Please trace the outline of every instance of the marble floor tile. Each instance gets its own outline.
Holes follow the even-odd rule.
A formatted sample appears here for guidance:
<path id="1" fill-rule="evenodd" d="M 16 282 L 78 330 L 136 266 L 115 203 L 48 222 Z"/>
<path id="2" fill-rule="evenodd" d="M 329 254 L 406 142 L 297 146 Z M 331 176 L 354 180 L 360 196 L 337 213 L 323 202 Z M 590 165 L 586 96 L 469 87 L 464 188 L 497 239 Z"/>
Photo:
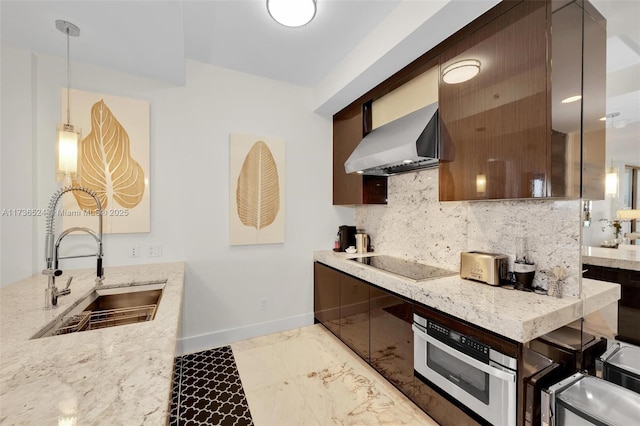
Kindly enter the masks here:
<path id="1" fill-rule="evenodd" d="M 298 329 L 231 344 L 252 416 L 256 425 L 341 424 L 437 425 L 434 421 L 416 406 L 324 327 L 318 324 Z"/>

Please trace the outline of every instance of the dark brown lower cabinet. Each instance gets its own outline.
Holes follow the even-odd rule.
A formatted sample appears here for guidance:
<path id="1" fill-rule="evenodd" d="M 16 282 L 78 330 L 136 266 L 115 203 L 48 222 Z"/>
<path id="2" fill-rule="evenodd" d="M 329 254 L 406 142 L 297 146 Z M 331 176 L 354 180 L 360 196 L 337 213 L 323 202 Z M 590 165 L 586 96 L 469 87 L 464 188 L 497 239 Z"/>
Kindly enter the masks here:
<path id="1" fill-rule="evenodd" d="M 367 283 L 349 275 L 344 274 L 340 274 L 340 337 L 345 344 L 369 363 L 369 295 L 370 287 Z"/>
<path id="2" fill-rule="evenodd" d="M 616 339 L 630 343 L 640 345 L 640 316 L 640 271 L 613 268 L 584 264 L 584 270 L 583 277 L 602 281 L 617 283 L 621 285 L 621 297 L 618 303 L 618 332 Z"/>
<path id="3" fill-rule="evenodd" d="M 414 371 L 413 360 L 413 337 L 412 324 L 413 304 L 393 294 L 376 287 L 370 286 L 370 349 L 371 365 L 384 377 L 409 397 L 413 392 Z"/>
<path id="4" fill-rule="evenodd" d="M 344 274 L 316 262 L 314 265 L 314 315 L 316 320 L 321 323 L 339 337 L 340 335 L 340 277 Z"/>

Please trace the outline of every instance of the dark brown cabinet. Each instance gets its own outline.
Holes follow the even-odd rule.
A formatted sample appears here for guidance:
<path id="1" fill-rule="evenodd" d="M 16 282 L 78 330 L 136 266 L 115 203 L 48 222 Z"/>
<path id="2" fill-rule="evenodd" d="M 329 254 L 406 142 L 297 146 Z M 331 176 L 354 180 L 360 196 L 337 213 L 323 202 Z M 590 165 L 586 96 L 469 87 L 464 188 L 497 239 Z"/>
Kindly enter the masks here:
<path id="1" fill-rule="evenodd" d="M 440 56 L 439 104 L 441 123 L 440 129 L 443 157 L 439 170 L 439 200 L 446 201 L 545 198 L 578 198 L 601 199 L 603 194 L 604 171 L 605 125 L 599 118 L 605 116 L 605 56 L 606 32 L 604 20 L 588 2 L 561 2 L 523 1 L 447 49 Z M 468 60 L 479 61 L 479 73 L 474 77 L 459 83 L 445 83 L 443 75 L 450 68 Z"/>
<path id="2" fill-rule="evenodd" d="M 547 195 L 543 188 L 547 167 L 547 149 L 551 135 L 547 130 L 548 117 L 547 30 L 547 2 L 524 1 L 468 36 L 440 55 L 439 107 L 441 122 L 440 133 L 444 160 L 439 163 L 439 196 L 442 201 L 543 197 Z M 444 82 L 441 72 L 459 61 L 473 59 L 480 62 L 480 73 L 468 80 L 454 85 Z"/>
<path id="3" fill-rule="evenodd" d="M 340 334 L 340 279 L 341 273 L 335 270 L 318 263 L 314 263 L 314 315 L 317 321 L 321 323 L 339 337 Z"/>
<path id="4" fill-rule="evenodd" d="M 369 358 L 369 285 L 365 282 L 316 262 L 314 266 L 314 313 L 316 320 L 324 325 L 360 356 L 368 362 Z"/>
<path id="5" fill-rule="evenodd" d="M 365 114 L 362 104 L 355 103 L 333 116 L 333 205 L 383 204 L 387 204 L 387 178 L 379 176 L 365 176 L 358 174 L 346 174 L 344 164 L 365 134 L 365 124 L 364 116 L 371 113 Z"/>
<path id="6" fill-rule="evenodd" d="M 583 268 L 585 271 L 582 277 L 603 281 L 617 283 L 621 285 L 621 297 L 618 303 L 618 332 L 616 339 L 638 345 L 640 345 L 640 271 L 636 271 L 590 265 L 585 264 Z"/>
<path id="7" fill-rule="evenodd" d="M 412 322 L 413 304 L 397 296 L 376 287 L 370 287 L 370 336 L 371 364 L 380 374 L 406 394 L 410 396 L 413 390 L 414 371 L 413 360 L 413 339 Z"/>
<path id="8" fill-rule="evenodd" d="M 369 292 L 370 288 L 368 284 L 354 277 L 344 274 L 340 274 L 340 339 L 364 359 L 369 362 Z"/>

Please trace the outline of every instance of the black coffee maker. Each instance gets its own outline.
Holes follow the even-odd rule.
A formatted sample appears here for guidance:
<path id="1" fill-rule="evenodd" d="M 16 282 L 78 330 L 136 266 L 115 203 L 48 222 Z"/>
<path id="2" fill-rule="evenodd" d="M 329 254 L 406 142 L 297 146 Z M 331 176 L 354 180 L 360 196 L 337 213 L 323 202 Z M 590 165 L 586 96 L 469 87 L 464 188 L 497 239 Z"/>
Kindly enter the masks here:
<path id="1" fill-rule="evenodd" d="M 339 227 L 338 234 L 338 247 L 333 249 L 335 251 L 344 252 L 348 247 L 353 246 L 355 247 L 356 242 L 355 239 L 356 230 L 356 226 L 343 225 Z"/>

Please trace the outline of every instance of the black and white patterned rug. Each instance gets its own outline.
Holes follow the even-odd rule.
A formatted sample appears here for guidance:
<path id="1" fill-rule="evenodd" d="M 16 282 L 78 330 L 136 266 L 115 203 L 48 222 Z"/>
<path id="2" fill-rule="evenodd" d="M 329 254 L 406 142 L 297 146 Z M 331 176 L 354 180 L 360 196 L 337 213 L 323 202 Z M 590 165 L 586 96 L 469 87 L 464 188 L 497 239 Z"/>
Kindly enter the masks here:
<path id="1" fill-rule="evenodd" d="M 175 358 L 172 397 L 169 422 L 170 426 L 205 425 L 253 425 L 253 423 L 233 354 L 230 346 L 226 346 Z"/>

